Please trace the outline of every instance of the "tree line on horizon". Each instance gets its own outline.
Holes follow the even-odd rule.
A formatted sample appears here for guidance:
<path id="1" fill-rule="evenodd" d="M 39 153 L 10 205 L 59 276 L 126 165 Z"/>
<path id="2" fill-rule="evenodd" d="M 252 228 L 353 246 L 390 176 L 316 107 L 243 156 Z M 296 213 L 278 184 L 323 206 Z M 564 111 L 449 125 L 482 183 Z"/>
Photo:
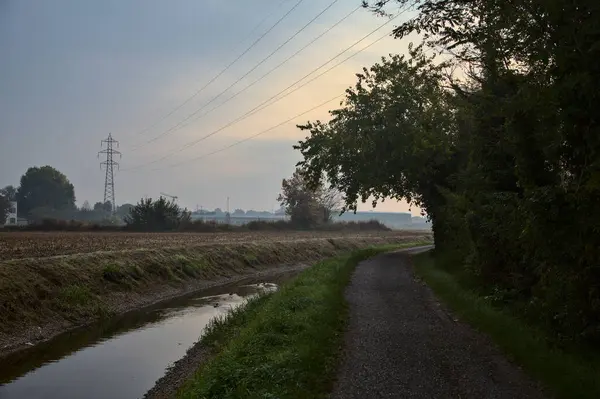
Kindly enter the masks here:
<path id="1" fill-rule="evenodd" d="M 117 224 L 115 217 L 121 218 L 125 216 L 133 205 L 127 204 L 118 207 L 113 211 L 113 205 L 109 202 L 96 202 L 92 207 L 88 201 L 84 201 L 81 207 L 77 207 L 74 187 L 65 175 L 53 167 L 47 165 L 40 167 L 31 167 L 22 175 L 18 188 L 10 185 L 0 189 L 0 220 L 5 220 L 10 206 L 10 202 L 17 202 L 17 208 L 18 216 L 34 223 L 40 222 L 45 219 L 70 220 L 89 222 L 97 221 L 106 224 Z"/>
<path id="2" fill-rule="evenodd" d="M 11 201 L 16 201 L 19 216 L 24 217 L 31 223 L 30 228 L 53 229 L 78 229 L 122 226 L 126 229 L 141 231 L 205 231 L 218 230 L 217 222 L 192 221 L 192 212 L 176 203 L 161 196 L 157 199 L 143 198 L 136 204 L 125 204 L 114 208 L 110 202 L 96 202 L 93 207 L 85 200 L 79 209 L 75 204 L 75 192 L 74 187 L 63 173 L 50 166 L 30 167 L 21 178 L 19 187 L 7 186 L 0 190 L 0 217 L 5 221 Z M 332 224 L 334 215 L 341 210 L 342 197 L 339 191 L 321 184 L 310 188 L 301 170 L 297 169 L 290 178 L 282 180 L 281 192 L 277 199 L 281 207 L 280 211 L 289 216 L 289 221 L 278 221 L 276 225 L 268 221 L 250 224 L 249 228 L 262 229 L 317 229 Z M 361 228 L 374 229 L 387 229 L 378 223 L 363 223 Z M 237 208 L 232 215 L 246 215 L 249 213 Z M 204 211 L 205 215 L 215 214 L 221 210 L 217 208 L 214 212 Z M 226 216 L 226 212 L 220 212 Z"/>

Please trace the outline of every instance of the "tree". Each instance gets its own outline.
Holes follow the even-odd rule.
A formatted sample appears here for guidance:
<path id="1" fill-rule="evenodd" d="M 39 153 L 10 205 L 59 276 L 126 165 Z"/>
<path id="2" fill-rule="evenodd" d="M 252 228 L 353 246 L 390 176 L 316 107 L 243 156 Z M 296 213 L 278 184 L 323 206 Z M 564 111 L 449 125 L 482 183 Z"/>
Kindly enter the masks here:
<path id="1" fill-rule="evenodd" d="M 17 201 L 19 205 L 18 212 L 24 215 L 28 215 L 33 209 L 40 208 L 44 208 L 58 211 L 75 209 L 75 199 L 74 188 L 65 175 L 50 166 L 44 166 L 42 167 L 32 167 L 21 177 L 20 186 L 17 192 Z"/>
<path id="2" fill-rule="evenodd" d="M 86 200 L 85 200 L 82 205 L 81 208 L 82 211 L 92 211 L 92 209 L 90 203 Z"/>
<path id="3" fill-rule="evenodd" d="M 242 209 L 235 209 L 233 213 L 231 214 L 234 216 L 243 216 L 247 213 Z"/>
<path id="4" fill-rule="evenodd" d="M 134 208 L 135 205 L 127 203 L 118 207 L 116 213 L 118 217 L 124 218 L 129 214 L 132 208 Z"/>
<path id="5" fill-rule="evenodd" d="M 167 200 L 161 196 L 158 200 L 154 201 L 150 198 L 142 199 L 138 204 L 131 208 L 129 213 L 125 218 L 125 222 L 130 229 L 142 231 L 169 231 L 176 230 L 191 221 L 191 213 L 185 209 L 180 208 L 173 200 Z"/>
<path id="6" fill-rule="evenodd" d="M 8 216 L 10 210 L 11 204 L 7 197 L 4 197 L 6 196 L 0 194 L 0 225 L 4 224 Z"/>
<path id="7" fill-rule="evenodd" d="M 106 201 L 102 206 L 102 210 L 107 213 L 112 213 L 113 209 L 113 205 L 112 205 L 111 201 Z"/>
<path id="8" fill-rule="evenodd" d="M 96 202 L 94 205 L 93 210 L 96 212 L 103 212 L 104 210 L 104 204 L 101 202 Z"/>
<path id="9" fill-rule="evenodd" d="M 410 57 L 391 56 L 358 75 L 358 84 L 348 91 L 340 109 L 332 111 L 329 122 L 314 121 L 299 127 L 310 135 L 296 146 L 304 156 L 301 166 L 310 186 L 318 184 L 323 176 L 344 194 L 345 209 L 356 209 L 357 203 L 373 196 L 376 203 L 387 198 L 404 199 L 423 208 L 432 222 L 437 250 L 478 283 L 481 289 L 536 315 L 561 337 L 600 345 L 600 208 L 597 204 L 600 197 L 600 97 L 593 82 L 600 81 L 600 41 L 596 33 L 600 20 L 600 3 L 590 1 L 550 0 L 503 1 L 420 0 L 373 0 L 364 3 L 380 14 L 387 3 L 398 3 L 406 7 L 415 6 L 416 13 L 394 31 L 397 38 L 418 32 L 424 40 L 421 46 L 411 48 Z M 422 47 L 444 55 L 448 61 L 441 63 L 424 54 Z"/>
<path id="10" fill-rule="evenodd" d="M 404 199 L 426 209 L 428 214 L 435 214 L 434 208 L 440 200 L 439 188 L 449 185 L 446 181 L 448 162 L 455 150 L 453 135 L 454 118 L 451 106 L 451 96 L 442 88 L 444 64 L 436 65 L 424 55 L 421 47 L 410 49 L 411 57 L 392 56 L 357 75 L 358 81 L 355 88 L 347 90 L 346 99 L 342 108 L 331 112 L 332 118 L 328 123 L 318 121 L 299 126 L 300 130 L 308 130 L 311 136 L 294 147 L 300 150 L 304 158 L 299 164 L 309 185 L 313 187 L 319 187 L 324 176 L 333 188 L 344 194 L 344 210 L 356 210 L 358 201 L 364 202 L 370 197 L 374 198 L 374 205 L 385 198 Z"/>
<path id="11" fill-rule="evenodd" d="M 282 180 L 282 191 L 277 199 L 293 223 L 299 227 L 308 228 L 331 221 L 333 211 L 339 208 L 339 202 L 340 196 L 338 191 L 333 188 L 330 189 L 326 188 L 319 182 L 311 186 L 302 170 L 298 168 L 290 178 Z"/>
<path id="12" fill-rule="evenodd" d="M 1 189 L 0 190 L 0 194 L 4 197 L 9 201 L 16 201 L 17 199 L 17 188 L 11 185 L 8 185 Z"/>
<path id="13" fill-rule="evenodd" d="M 338 189 L 331 187 L 326 188 L 321 186 L 316 192 L 317 201 L 319 203 L 323 213 L 323 222 L 328 223 L 332 221 L 335 213 L 340 214 L 343 207 L 343 195 Z"/>

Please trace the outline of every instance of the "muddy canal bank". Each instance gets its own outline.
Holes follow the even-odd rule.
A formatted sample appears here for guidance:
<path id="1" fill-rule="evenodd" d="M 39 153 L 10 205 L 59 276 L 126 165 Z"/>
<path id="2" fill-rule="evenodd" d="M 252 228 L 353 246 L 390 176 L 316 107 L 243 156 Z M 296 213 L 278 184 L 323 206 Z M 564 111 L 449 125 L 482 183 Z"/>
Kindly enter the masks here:
<path id="1" fill-rule="evenodd" d="M 113 398 L 117 399 L 140 398 L 156 383 L 175 362 L 182 358 L 197 362 L 203 360 L 197 356 L 191 359 L 187 348 L 198 348 L 195 344 L 209 320 L 241 304 L 248 298 L 258 293 L 276 289 L 279 284 L 293 277 L 305 267 L 299 264 L 295 267 L 282 268 L 257 276 L 239 279 L 235 282 L 207 289 L 137 311 L 125 314 L 106 322 L 96 324 L 60 335 L 50 341 L 6 357 L 0 364 L 0 398 L 6 399 L 19 398 L 62 398 Z M 168 375 L 172 378 L 178 367 L 173 367 Z M 177 373 L 178 378 L 187 378 L 187 374 Z"/>
<path id="2" fill-rule="evenodd" d="M 93 339 L 95 335 L 101 334 L 102 326 L 113 325 L 113 320 L 120 320 L 123 329 L 134 328 L 136 324 L 145 320 L 138 321 L 137 317 L 145 311 L 154 309 L 172 301 L 185 300 L 190 296 L 196 296 L 211 290 L 221 291 L 244 282 L 260 280 L 269 281 L 280 276 L 294 274 L 308 267 L 308 262 L 291 265 L 275 265 L 263 270 L 253 271 L 232 277 L 222 277 L 212 281 L 194 280 L 172 286 L 158 286 L 151 290 L 146 291 L 143 295 L 129 292 L 114 296 L 110 301 L 110 309 L 105 316 L 97 320 L 90 319 L 85 322 L 75 324 L 59 320 L 45 324 L 43 328 L 34 326 L 11 337 L 5 338 L 0 353 L 0 363 L 6 364 L 8 358 L 14 358 L 22 352 L 27 353 L 55 339 L 81 340 L 85 341 Z M 48 355 L 52 357 L 53 349 L 45 345 L 43 350 L 49 350 Z"/>
<path id="3" fill-rule="evenodd" d="M 231 244 L 179 248 L 102 252 L 43 258 L 24 258 L 0 262 L 0 359 L 13 352 L 45 341 L 63 332 L 126 312 L 215 285 L 219 285 L 252 275 L 270 274 L 279 265 L 309 263 L 368 246 L 424 240 L 427 235 L 393 235 L 385 234 L 380 237 L 368 236 L 291 241 Z"/>

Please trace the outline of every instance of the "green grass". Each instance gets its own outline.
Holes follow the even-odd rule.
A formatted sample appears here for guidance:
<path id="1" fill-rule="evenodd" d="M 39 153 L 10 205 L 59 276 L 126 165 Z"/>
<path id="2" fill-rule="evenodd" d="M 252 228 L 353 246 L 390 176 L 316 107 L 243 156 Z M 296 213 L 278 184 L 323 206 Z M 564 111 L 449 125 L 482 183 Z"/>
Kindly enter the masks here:
<path id="1" fill-rule="evenodd" d="M 595 399 L 600 398 L 600 359 L 590 360 L 575 351 L 571 352 L 554 347 L 550 344 L 551 340 L 548 334 L 514 315 L 509 310 L 495 307 L 486 299 L 462 286 L 455 276 L 437 267 L 433 255 L 423 254 L 415 257 L 415 271 L 433 290 L 439 298 L 449 306 L 460 319 L 467 322 L 482 332 L 488 334 L 509 359 L 522 366 L 526 372 L 544 384 L 550 394 L 558 398 L 571 399 Z"/>
<path id="2" fill-rule="evenodd" d="M 63 288 L 59 296 L 60 299 L 70 305 L 75 306 L 85 306 L 94 301 L 96 299 L 89 289 L 89 288 L 76 285 L 71 285 Z"/>
<path id="3" fill-rule="evenodd" d="M 347 315 L 344 291 L 353 270 L 360 261 L 379 253 L 402 247 L 417 246 L 421 242 L 401 245 L 390 245 L 357 251 L 349 255 L 324 261 L 308 269 L 275 293 L 255 299 L 249 305 L 213 322 L 201 340 L 205 343 L 221 350 L 218 354 L 199 368 L 194 377 L 179 390 L 177 398 L 327 398 L 337 366 Z"/>
<path id="4" fill-rule="evenodd" d="M 126 277 L 121 266 L 111 263 L 106 265 L 103 269 L 102 273 L 104 279 L 110 282 L 118 283 Z"/>

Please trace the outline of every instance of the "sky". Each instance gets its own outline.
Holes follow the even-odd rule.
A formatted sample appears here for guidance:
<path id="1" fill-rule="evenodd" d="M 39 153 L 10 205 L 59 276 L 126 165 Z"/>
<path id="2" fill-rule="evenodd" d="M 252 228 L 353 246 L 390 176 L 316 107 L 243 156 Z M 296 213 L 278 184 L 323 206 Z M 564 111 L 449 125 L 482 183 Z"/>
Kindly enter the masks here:
<path id="1" fill-rule="evenodd" d="M 339 0 L 288 42 L 284 43 L 334 0 L 109 0 L 99 1 L 67 0 L 0 0 L 0 186 L 18 183 L 21 175 L 31 166 L 51 165 L 64 173 L 74 185 L 78 204 L 103 200 L 105 174 L 97 154 L 109 132 L 119 143 L 120 165 L 114 176 L 117 204 L 137 202 L 141 197 L 157 197 L 163 192 L 178 196 L 178 203 L 191 209 L 225 207 L 228 196 L 231 208 L 270 210 L 278 208 L 276 200 L 283 178 L 290 176 L 301 156 L 292 146 L 307 135 L 296 128 L 296 124 L 329 117 L 328 111 L 337 107 L 344 90 L 355 83 L 355 74 L 390 53 L 406 53 L 409 41 L 386 37 L 359 53 L 407 17 L 405 13 L 322 68 L 316 69 L 387 21 L 361 8 L 326 34 L 242 93 L 235 95 L 295 53 L 360 5 L 360 0 Z M 389 200 L 377 206 L 378 211 L 409 211 L 408 204 Z M 284 95 L 356 52 L 355 56 L 289 95 Z M 358 207 L 362 210 L 372 209 L 370 203 Z M 294 83 L 314 70 L 306 79 Z"/>

